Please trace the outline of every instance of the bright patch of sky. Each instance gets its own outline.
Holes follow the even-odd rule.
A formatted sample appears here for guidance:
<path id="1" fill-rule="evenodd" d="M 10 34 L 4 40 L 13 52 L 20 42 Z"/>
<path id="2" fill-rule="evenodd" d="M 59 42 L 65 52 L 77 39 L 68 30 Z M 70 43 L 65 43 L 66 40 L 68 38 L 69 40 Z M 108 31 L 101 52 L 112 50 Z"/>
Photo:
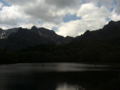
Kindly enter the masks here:
<path id="1" fill-rule="evenodd" d="M 52 30 L 57 31 L 59 29 L 56 27 L 52 27 Z"/>
<path id="2" fill-rule="evenodd" d="M 81 18 L 76 16 L 76 14 L 73 15 L 67 14 L 63 19 L 64 22 L 68 22 L 74 20 L 72 21 L 77 20 L 81 19 Z"/>
<path id="3" fill-rule="evenodd" d="M 108 21 L 112 20 L 108 17 L 106 19 L 106 21 L 110 22 Z"/>
<path id="4" fill-rule="evenodd" d="M 42 27 L 47 28 L 51 30 L 53 30 L 58 34 L 65 36 L 75 36 L 79 35 L 83 33 L 87 30 L 94 30 L 99 29 L 101 28 L 111 20 L 116 21 L 120 20 L 120 0 L 0 0 L 0 28 L 6 29 L 5 28 L 21 27 L 26 28 L 30 28 L 34 25 L 36 25 L 38 27 Z M 24 5 L 23 3 L 24 1 Z"/>

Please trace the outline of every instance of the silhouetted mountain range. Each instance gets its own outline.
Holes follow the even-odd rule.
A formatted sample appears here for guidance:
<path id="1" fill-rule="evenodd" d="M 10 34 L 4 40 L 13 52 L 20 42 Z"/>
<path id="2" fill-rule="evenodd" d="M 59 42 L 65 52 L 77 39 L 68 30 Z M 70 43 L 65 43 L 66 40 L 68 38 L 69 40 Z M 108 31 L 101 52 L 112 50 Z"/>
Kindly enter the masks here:
<path id="1" fill-rule="evenodd" d="M 87 30 L 84 34 L 75 38 L 74 41 L 78 41 L 76 42 L 81 41 L 94 41 L 103 42 L 107 43 L 120 45 L 120 21 L 117 22 L 111 21 L 101 29 L 93 31 L 91 31 Z"/>
<path id="2" fill-rule="evenodd" d="M 0 47 L 5 49 L 0 49 L 0 62 L 1 64 L 10 63 L 26 63 L 53 62 L 87 62 L 92 63 L 90 62 L 107 63 L 120 63 L 120 21 L 114 22 L 115 21 L 111 21 L 101 29 L 93 31 L 91 31 L 87 30 L 83 35 L 75 37 L 64 37 L 56 34 L 54 31 L 43 28 L 38 28 L 34 26 L 31 29 L 17 28 L 6 30 L 4 30 L 0 29 L 0 33 L 1 37 L 0 42 Z M 7 50 L 11 52 L 9 52 L 5 51 Z"/>
<path id="3" fill-rule="evenodd" d="M 54 31 L 43 28 L 38 28 L 34 26 L 30 29 L 17 28 L 6 30 L 4 30 L 0 29 L 0 37 L 1 35 L 0 46 L 2 47 L 6 46 L 10 47 L 8 49 L 8 51 L 18 51 L 18 50 L 32 46 L 43 44 L 47 45 L 46 44 L 58 45 L 70 43 L 72 41 L 73 37 L 64 37 L 56 34 Z"/>
<path id="4" fill-rule="evenodd" d="M 68 37 L 64 37 L 56 34 L 54 31 L 43 28 L 38 28 L 35 26 L 34 26 L 30 29 L 19 28 L 15 28 L 6 30 L 4 30 L 0 28 L 0 47 L 2 47 L 2 48 L 6 46 L 8 46 L 8 51 L 18 51 L 18 50 L 32 46 L 43 44 L 41 45 L 61 45 L 70 43 L 79 42 L 90 41 L 94 41 L 108 43 L 113 44 L 120 45 L 120 21 L 117 22 L 111 21 L 101 29 L 93 31 L 91 31 L 87 30 L 83 35 L 75 37 L 75 38 L 67 36 Z"/>

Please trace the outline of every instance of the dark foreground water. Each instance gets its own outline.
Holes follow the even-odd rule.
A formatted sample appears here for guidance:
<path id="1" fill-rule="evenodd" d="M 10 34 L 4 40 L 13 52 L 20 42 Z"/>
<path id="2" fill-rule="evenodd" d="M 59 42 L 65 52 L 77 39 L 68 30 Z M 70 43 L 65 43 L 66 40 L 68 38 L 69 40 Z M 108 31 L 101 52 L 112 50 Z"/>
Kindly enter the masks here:
<path id="1" fill-rule="evenodd" d="M 22 64 L 0 65 L 0 90 L 120 90 L 120 67 L 116 67 L 104 65 L 81 64 L 71 63 L 46 63 L 42 65 L 41 63 L 37 64 L 39 63 L 29 64 L 26 63 Z"/>

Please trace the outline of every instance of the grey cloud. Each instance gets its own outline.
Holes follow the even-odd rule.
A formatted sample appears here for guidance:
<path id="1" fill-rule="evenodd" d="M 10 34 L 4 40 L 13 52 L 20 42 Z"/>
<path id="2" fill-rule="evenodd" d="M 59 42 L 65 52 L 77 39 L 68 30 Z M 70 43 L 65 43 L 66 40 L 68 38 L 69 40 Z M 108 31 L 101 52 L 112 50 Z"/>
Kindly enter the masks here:
<path id="1" fill-rule="evenodd" d="M 40 0 L 42 1 L 37 0 L 39 1 L 36 0 L 36 3 L 35 1 L 33 5 L 31 2 L 26 3 L 28 4 L 26 5 L 25 5 L 19 8 L 20 11 L 24 11 L 25 14 L 31 16 L 29 17 L 36 18 L 44 20 L 42 21 L 51 22 L 58 23 L 62 21 L 62 19 L 65 15 L 66 14 L 70 12 L 72 12 L 76 10 L 76 6 L 75 3 L 79 1 L 77 0 L 72 1 L 74 0 L 42 0 L 44 1 Z M 74 7 L 71 7 L 71 5 L 74 5 Z"/>
<path id="2" fill-rule="evenodd" d="M 0 8 L 2 8 L 3 4 L 4 3 L 0 2 Z"/>
<path id="3" fill-rule="evenodd" d="M 112 2 L 113 4 L 115 0 L 101 0 L 100 3 L 106 7 L 110 9 L 110 8 L 114 7 L 112 5 Z"/>
<path id="4" fill-rule="evenodd" d="M 100 2 L 102 0 L 84 0 L 84 2 L 89 3 L 89 2 L 96 3 Z"/>
<path id="5" fill-rule="evenodd" d="M 37 0 L 3 0 L 6 1 L 8 4 L 13 5 L 25 5 L 27 3 L 31 2 L 35 2 Z"/>
<path id="6" fill-rule="evenodd" d="M 55 5 L 58 7 L 60 7 L 60 8 L 74 6 L 75 8 L 75 5 L 81 3 L 81 0 L 45 0 L 48 4 Z"/>
<path id="7" fill-rule="evenodd" d="M 41 19 L 48 22 L 52 22 L 50 21 L 56 22 L 56 18 L 58 18 L 59 21 L 59 16 L 55 15 L 54 16 L 52 15 L 55 11 L 56 10 L 53 10 L 48 6 L 44 4 L 44 5 L 35 4 L 35 6 L 33 6 L 29 5 L 19 9 L 22 11 L 23 10 L 25 14 L 30 16 L 30 17 L 35 19 L 38 18 L 36 19 Z M 51 13 L 50 11 L 51 9 Z M 56 11 L 56 12 L 57 12 L 58 11 Z"/>
<path id="8" fill-rule="evenodd" d="M 53 22 L 57 23 L 61 21 L 62 20 L 61 16 L 65 16 L 61 14 L 62 15 L 57 15 L 56 13 L 60 14 L 59 13 L 60 9 L 59 11 L 56 7 L 54 8 L 52 8 L 52 5 L 46 4 L 45 0 L 5 0 L 6 2 L 17 7 L 20 13 L 25 15 L 25 17 L 31 17 L 31 19 L 41 19 L 47 22 Z"/>
<path id="9" fill-rule="evenodd" d="M 23 24 L 26 19 L 29 19 L 36 20 L 38 19 L 43 20 L 45 22 L 54 23 L 58 24 L 61 23 L 62 19 L 65 15 L 67 13 L 71 11 L 75 11 L 75 9 L 69 8 L 70 7 L 68 6 L 73 4 L 73 0 L 70 0 L 70 3 L 69 0 L 64 0 L 66 1 L 62 0 L 63 1 L 59 0 L 55 0 L 57 1 L 51 0 L 51 2 L 54 2 L 54 5 L 52 5 L 48 3 L 47 4 L 45 0 L 4 0 L 12 6 L 7 7 L 3 7 L 1 11 L 0 12 L 0 24 L 4 24 L 13 25 L 17 25 L 22 18 Z M 62 6 L 64 2 L 64 6 L 68 7 L 67 8 L 60 6 L 61 4 Z M 31 22 L 32 21 L 30 20 L 27 21 L 30 21 L 26 23 L 31 23 Z M 59 7 L 57 5 L 60 3 Z M 62 8 L 58 8 L 60 7 L 62 7 Z M 74 0 L 76 1 L 78 0 Z"/>
<path id="10" fill-rule="evenodd" d="M 91 2 L 95 4 L 99 4 L 98 3 L 102 5 L 103 6 L 108 7 L 106 8 L 111 8 L 112 7 L 112 3 L 116 0 L 83 0 L 88 3 L 89 2 Z"/>
<path id="11" fill-rule="evenodd" d="M 6 19 L 8 20 L 0 21 L 0 24 L 5 24 L 13 26 L 16 26 L 19 20 L 15 19 Z"/>
<path id="12" fill-rule="evenodd" d="M 117 14 L 120 14 L 120 0 L 117 0 L 117 5 L 115 11 Z"/>
<path id="13" fill-rule="evenodd" d="M 115 0 L 4 0 L 11 5 L 10 7 L 5 10 L 2 10 L 2 12 L 4 12 L 2 16 L 0 15 L 0 25 L 5 24 L 9 25 L 14 26 L 18 24 L 26 27 L 26 26 L 28 27 L 30 26 L 31 28 L 31 25 L 36 23 L 38 20 L 42 20 L 44 22 L 43 26 L 52 28 L 51 27 L 51 26 L 58 25 L 58 26 L 63 22 L 62 19 L 66 14 L 73 12 L 72 14 L 76 14 L 79 10 L 82 1 L 86 1 L 88 3 L 94 3 L 92 4 L 96 6 L 96 5 L 98 2 L 102 4 L 104 6 L 108 8 L 106 9 L 105 8 L 101 8 L 101 12 L 97 8 L 97 11 L 93 9 L 95 14 L 94 15 L 90 12 L 91 13 L 86 12 L 86 16 L 84 15 L 81 15 L 82 18 L 84 16 L 84 20 L 80 21 L 75 21 L 68 23 L 63 23 L 64 25 L 59 26 L 60 32 L 64 33 L 66 33 L 61 35 L 72 35 L 74 36 L 81 33 L 82 32 L 87 29 L 95 29 L 99 27 L 99 28 L 105 24 L 106 20 L 105 18 L 108 16 L 109 16 L 106 11 L 109 8 L 111 7 L 111 3 Z M 120 7 L 120 3 L 119 3 L 116 8 L 116 12 L 118 13 L 120 12 L 119 7 Z M 101 18 L 100 21 L 99 20 L 98 25 L 94 25 L 95 21 L 97 21 L 102 17 L 103 17 L 103 21 Z M 13 6 L 14 6 L 12 10 L 10 12 L 9 9 Z M 93 20 L 93 23 L 89 23 L 88 20 L 89 20 L 92 22 L 91 20 Z M 20 24 L 19 22 L 22 18 L 22 22 Z M 85 9 L 83 9 L 83 11 L 88 11 Z M 117 0 L 117 2 L 120 2 L 120 0 Z M 70 30 L 68 31 L 63 31 L 65 30 Z M 81 14 L 83 13 L 78 13 Z M 1 14 L 1 10 L 0 13 Z M 105 12 L 105 16 L 104 14 Z M 4 21 L 3 19 L 4 17 Z M 67 24 L 67 28 L 66 26 Z M 15 8 L 17 9 L 14 9 Z M 9 15 L 10 14 L 12 15 Z M 38 26 L 38 23 L 37 24 Z M 39 24 L 40 26 L 40 23 Z M 79 27 L 80 26 L 82 27 Z"/>
<path id="14" fill-rule="evenodd" d="M 26 4 L 30 4 L 29 3 L 36 5 L 33 3 L 35 3 L 38 2 L 36 3 L 44 2 L 48 4 L 48 5 L 52 5 L 57 7 L 60 8 L 68 7 L 73 6 L 77 4 L 81 3 L 82 0 L 3 0 L 12 5 L 14 4 L 15 5 L 22 5 L 22 6 Z"/>

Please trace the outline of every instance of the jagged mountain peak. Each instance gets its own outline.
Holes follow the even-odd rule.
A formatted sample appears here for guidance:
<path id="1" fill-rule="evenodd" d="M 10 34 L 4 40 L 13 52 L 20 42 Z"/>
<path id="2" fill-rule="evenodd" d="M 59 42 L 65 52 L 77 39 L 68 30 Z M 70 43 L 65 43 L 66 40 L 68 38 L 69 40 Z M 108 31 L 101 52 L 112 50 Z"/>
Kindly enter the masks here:
<path id="1" fill-rule="evenodd" d="M 114 44 L 119 44 L 120 46 L 120 21 L 114 22 L 116 21 L 111 21 L 101 29 L 94 31 L 88 31 L 88 30 L 81 36 L 76 37 L 74 41 L 91 41 L 89 40 L 93 41 L 104 42 Z"/>
<path id="2" fill-rule="evenodd" d="M 34 25 L 33 27 L 32 25 L 31 31 L 35 33 L 39 33 L 38 28 Z"/>
<path id="3" fill-rule="evenodd" d="M 14 31 L 13 29 L 11 30 L 7 30 L 6 34 L 7 33 L 9 32 L 7 31 L 13 31 L 12 32 L 14 33 L 9 33 L 9 36 L 6 38 L 4 43 L 3 44 L 1 41 L 0 46 L 5 45 L 9 45 L 9 49 L 7 50 L 11 51 L 15 51 L 25 48 L 32 46 L 43 44 L 51 44 L 55 45 L 66 44 L 70 42 L 71 42 L 72 38 L 65 38 L 56 34 L 54 31 L 48 29 L 41 27 L 43 28 L 38 28 L 35 26 L 34 25 L 31 29 L 21 28 L 23 27 L 18 28 L 18 30 L 16 32 L 13 32 Z"/>
<path id="4" fill-rule="evenodd" d="M 31 30 L 34 30 L 38 29 L 35 25 L 31 27 Z"/>
<path id="5" fill-rule="evenodd" d="M 18 32 L 24 32 L 28 31 L 28 29 L 20 27 L 18 30 Z"/>
<path id="6" fill-rule="evenodd" d="M 84 34 L 89 34 L 91 32 L 88 30 L 86 30 Z"/>
<path id="7" fill-rule="evenodd" d="M 50 30 L 42 27 L 40 28 L 39 29 L 40 33 L 44 34 L 45 35 L 51 36 L 54 35 L 58 35 L 52 30 Z"/>
<path id="8" fill-rule="evenodd" d="M 112 20 L 107 24 L 112 24 L 116 22 Z"/>
<path id="9" fill-rule="evenodd" d="M 108 24 L 103 27 L 103 29 L 112 28 L 119 26 L 120 26 L 120 21 L 110 21 Z"/>
<path id="10" fill-rule="evenodd" d="M 34 26 L 29 30 L 30 29 L 25 29 L 21 27 L 19 28 L 17 32 L 12 33 L 8 33 L 8 29 L 6 33 L 10 34 L 9 35 L 9 36 L 10 37 L 6 38 L 6 42 L 5 43 L 1 43 L 0 47 L 1 46 L 4 44 L 4 45 L 9 44 L 10 44 L 13 51 L 15 47 L 16 49 L 16 51 L 20 49 L 25 48 L 31 46 L 42 44 L 46 44 L 53 43 L 57 45 L 66 44 L 70 43 L 71 41 L 72 43 L 72 40 L 76 42 L 77 40 L 77 42 L 82 41 L 93 41 L 104 42 L 108 43 L 119 44 L 120 46 L 120 21 L 114 22 L 116 21 L 111 21 L 101 29 L 94 31 L 85 30 L 87 31 L 82 35 L 75 38 L 71 37 L 66 37 L 66 38 L 62 36 L 58 35 L 52 30 L 47 29 L 42 27 L 40 28 L 36 28 L 38 27 Z M 15 30 L 10 30 L 11 31 L 13 32 Z"/>
<path id="11" fill-rule="evenodd" d="M 115 21 L 111 20 L 108 24 L 115 24 L 120 23 L 120 21 Z"/>

